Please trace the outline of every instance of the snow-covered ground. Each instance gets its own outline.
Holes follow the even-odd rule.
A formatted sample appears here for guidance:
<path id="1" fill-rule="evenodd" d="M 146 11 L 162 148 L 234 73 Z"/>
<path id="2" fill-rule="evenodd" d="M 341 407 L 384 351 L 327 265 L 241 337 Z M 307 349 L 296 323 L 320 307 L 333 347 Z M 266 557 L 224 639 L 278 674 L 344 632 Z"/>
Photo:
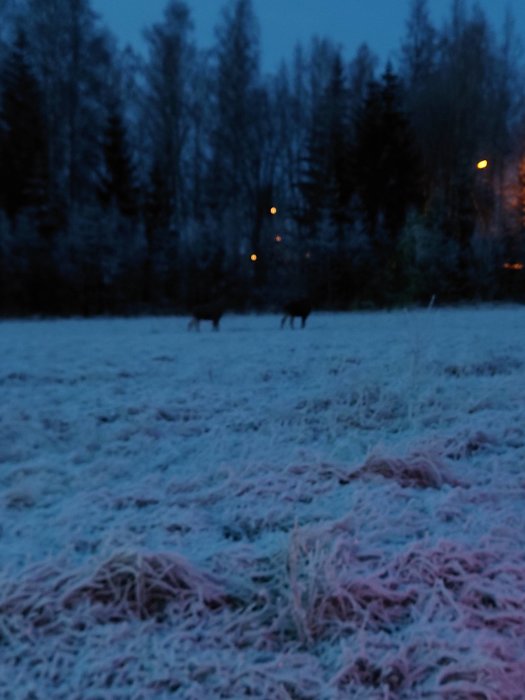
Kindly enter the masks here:
<path id="1" fill-rule="evenodd" d="M 0 698 L 18 700 L 72 700 L 261 698 L 265 700 L 385 699 L 508 700 L 525 699 L 525 307 L 482 308 L 339 314 L 313 313 L 305 330 L 280 330 L 278 316 L 225 316 L 220 332 L 187 333 L 187 318 L 1 322 L 0 336 Z"/>

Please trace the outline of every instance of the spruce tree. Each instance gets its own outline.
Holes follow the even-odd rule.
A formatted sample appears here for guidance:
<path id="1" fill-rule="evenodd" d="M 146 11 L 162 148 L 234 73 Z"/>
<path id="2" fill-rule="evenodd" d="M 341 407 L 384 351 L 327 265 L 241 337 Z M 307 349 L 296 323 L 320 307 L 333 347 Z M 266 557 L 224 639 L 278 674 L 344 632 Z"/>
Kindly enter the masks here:
<path id="1" fill-rule="evenodd" d="M 356 139 L 354 154 L 354 161 L 357 178 L 357 189 L 370 234 L 376 235 L 383 226 L 390 239 L 395 239 L 403 226 L 409 209 L 421 203 L 421 170 L 415 142 L 408 119 L 404 112 L 401 84 L 389 65 L 380 81 L 371 81 L 363 106 L 355 119 Z"/>

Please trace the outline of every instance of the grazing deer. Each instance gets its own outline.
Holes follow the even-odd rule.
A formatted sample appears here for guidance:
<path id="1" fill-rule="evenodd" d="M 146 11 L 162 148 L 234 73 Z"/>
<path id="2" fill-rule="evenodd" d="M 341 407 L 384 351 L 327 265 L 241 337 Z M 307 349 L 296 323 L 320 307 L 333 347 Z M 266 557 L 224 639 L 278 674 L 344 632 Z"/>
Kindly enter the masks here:
<path id="1" fill-rule="evenodd" d="M 219 323 L 224 311 L 225 306 L 223 300 L 218 300 L 216 301 L 199 305 L 193 308 L 192 313 L 192 317 L 189 322 L 188 326 L 188 330 L 200 330 L 200 321 L 212 321 L 213 329 L 217 331 L 219 330 Z"/>
<path id="2" fill-rule="evenodd" d="M 311 302 L 307 299 L 298 299 L 287 302 L 283 307 L 284 315 L 281 321 L 281 328 L 284 328 L 287 320 L 289 320 L 291 328 L 294 328 L 294 317 L 301 317 L 301 328 L 305 328 L 306 321 L 312 309 Z"/>

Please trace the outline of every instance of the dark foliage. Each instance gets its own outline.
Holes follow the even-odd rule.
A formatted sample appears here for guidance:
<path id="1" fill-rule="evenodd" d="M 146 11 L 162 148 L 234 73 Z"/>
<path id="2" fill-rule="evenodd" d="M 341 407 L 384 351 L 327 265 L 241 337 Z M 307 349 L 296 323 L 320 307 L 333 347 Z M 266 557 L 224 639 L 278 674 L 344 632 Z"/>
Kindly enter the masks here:
<path id="1" fill-rule="evenodd" d="M 525 120 L 518 60 L 513 59 L 511 35 L 500 45 L 480 9 L 452 7 L 450 22 L 438 31 L 430 21 L 426 0 L 413 1 L 398 67 L 390 65 L 376 78 L 375 57 L 365 45 L 348 65 L 330 40 L 318 39 L 297 51 L 293 62 L 273 77 L 260 74 L 258 26 L 250 0 L 232 0 L 224 6 L 212 54 L 198 50 L 193 41 L 190 11 L 184 0 L 169 0 L 163 19 L 146 32 L 149 55 L 145 63 L 128 51 L 123 53 L 99 25 L 88 0 L 76 3 L 69 14 L 67 0 L 57 0 L 51 11 L 30 0 L 6 20 L 0 63 L 0 313 L 125 313 L 187 309 L 216 296 L 226 283 L 233 290 L 228 306 L 239 309 L 275 308 L 282 296 L 314 298 L 318 308 L 348 308 L 418 302 L 525 297 L 523 227 L 524 155 L 516 148 Z M 474 165 L 481 156 L 489 158 L 489 168 L 480 172 Z"/>

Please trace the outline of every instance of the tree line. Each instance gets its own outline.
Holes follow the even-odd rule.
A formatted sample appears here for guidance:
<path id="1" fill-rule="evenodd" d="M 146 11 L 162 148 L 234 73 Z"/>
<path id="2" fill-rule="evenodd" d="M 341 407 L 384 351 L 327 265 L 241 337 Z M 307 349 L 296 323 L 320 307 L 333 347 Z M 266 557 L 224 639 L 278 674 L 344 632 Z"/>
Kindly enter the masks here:
<path id="1" fill-rule="evenodd" d="M 313 38 L 307 46 L 300 44 L 272 75 L 261 72 L 259 26 L 250 0 L 227 0 L 217 25 L 213 49 L 204 51 L 196 45 L 189 6 L 182 0 L 168 0 L 162 20 L 145 30 L 146 55 L 120 47 L 86 0 L 0 0 L 0 312 L 4 314 L 84 314 L 174 311 L 224 294 L 235 308 L 268 308 L 287 295 L 308 296 L 320 307 L 341 308 L 427 302 L 433 295 L 442 300 L 522 298 L 524 291 L 525 160 L 524 156 L 525 96 L 521 55 L 511 16 L 497 32 L 476 3 L 452 0 L 446 21 L 439 27 L 432 23 L 426 0 L 412 0 L 396 60 L 382 66 L 371 48 L 363 44 L 349 61 L 330 38 Z"/>

